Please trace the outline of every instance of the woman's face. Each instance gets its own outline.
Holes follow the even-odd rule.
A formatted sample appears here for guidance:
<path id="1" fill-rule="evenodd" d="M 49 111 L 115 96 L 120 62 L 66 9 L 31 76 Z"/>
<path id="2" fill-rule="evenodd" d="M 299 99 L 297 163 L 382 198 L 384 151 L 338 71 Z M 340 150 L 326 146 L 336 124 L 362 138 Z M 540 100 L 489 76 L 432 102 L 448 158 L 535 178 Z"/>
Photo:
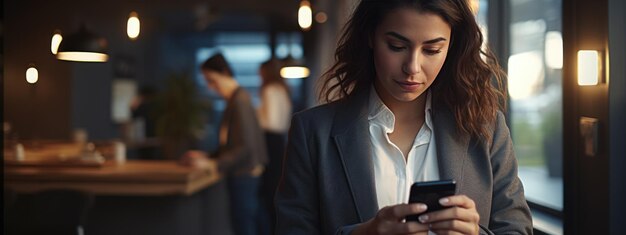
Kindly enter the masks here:
<path id="1" fill-rule="evenodd" d="M 224 78 L 224 75 L 216 71 L 207 69 L 203 69 L 202 72 L 209 88 L 210 89 L 216 92 L 223 97 L 225 97 L 225 92 L 222 87 L 223 80 L 228 78 Z"/>
<path id="2" fill-rule="evenodd" d="M 451 32 L 451 27 L 438 15 L 427 12 L 419 12 L 413 9 L 399 8 L 389 12 L 383 19 L 376 29 L 370 44 L 373 50 L 374 61 L 377 77 L 375 85 L 380 97 L 385 103 L 394 102 L 407 102 L 414 101 L 430 87 L 443 66 L 448 50 Z"/>

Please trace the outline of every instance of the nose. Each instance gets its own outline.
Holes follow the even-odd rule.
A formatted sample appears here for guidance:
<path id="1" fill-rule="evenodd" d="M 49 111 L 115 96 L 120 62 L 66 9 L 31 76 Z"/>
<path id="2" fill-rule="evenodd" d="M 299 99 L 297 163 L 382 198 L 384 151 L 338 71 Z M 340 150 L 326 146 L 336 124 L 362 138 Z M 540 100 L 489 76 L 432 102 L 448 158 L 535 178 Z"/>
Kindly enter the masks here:
<path id="1" fill-rule="evenodd" d="M 415 52 L 410 54 L 408 59 L 406 61 L 403 66 L 403 72 L 408 75 L 412 75 L 420 73 L 421 71 L 420 60 L 419 55 L 420 54 Z"/>

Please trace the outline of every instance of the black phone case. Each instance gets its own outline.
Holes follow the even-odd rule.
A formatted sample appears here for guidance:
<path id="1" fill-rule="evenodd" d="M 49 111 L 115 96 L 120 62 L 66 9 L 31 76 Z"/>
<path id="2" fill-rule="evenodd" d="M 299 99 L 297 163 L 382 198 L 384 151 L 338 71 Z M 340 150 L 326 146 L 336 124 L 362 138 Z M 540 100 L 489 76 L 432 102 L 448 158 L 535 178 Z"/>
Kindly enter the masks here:
<path id="1" fill-rule="evenodd" d="M 411 188 L 409 199 L 409 203 L 423 203 L 427 205 L 427 211 L 419 214 L 414 215 L 410 215 L 406 217 L 406 221 L 414 221 L 419 222 L 418 217 L 423 214 L 426 213 L 443 209 L 444 207 L 439 203 L 439 199 L 447 196 L 451 196 L 455 194 L 456 188 L 456 182 L 453 180 L 443 180 L 439 181 L 417 182 L 411 186 Z"/>

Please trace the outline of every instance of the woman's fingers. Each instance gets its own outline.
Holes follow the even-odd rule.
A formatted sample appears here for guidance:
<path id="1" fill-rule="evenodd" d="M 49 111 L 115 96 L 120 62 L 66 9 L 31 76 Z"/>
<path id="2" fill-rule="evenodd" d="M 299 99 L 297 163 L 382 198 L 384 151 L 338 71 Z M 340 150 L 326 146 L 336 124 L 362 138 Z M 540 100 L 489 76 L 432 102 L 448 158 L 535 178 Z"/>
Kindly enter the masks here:
<path id="1" fill-rule="evenodd" d="M 403 204 L 385 207 L 379 210 L 379 211 L 371 224 L 372 226 L 370 232 L 372 234 L 426 234 L 428 230 L 428 225 L 412 222 L 403 223 L 403 220 L 407 215 L 418 214 L 426 211 L 426 205 L 419 203 L 417 204 Z"/>
<path id="2" fill-rule="evenodd" d="M 477 234 L 479 230 L 478 224 L 474 223 L 457 220 L 445 220 L 447 221 L 442 221 L 430 224 L 430 229 L 437 234 Z"/>
<path id="3" fill-rule="evenodd" d="M 413 204 L 400 204 L 398 205 L 385 207 L 380 210 L 377 216 L 382 220 L 395 221 L 399 221 L 403 220 L 406 216 L 410 215 L 417 214 L 424 212 L 427 208 L 425 204 L 419 203 L 415 203 Z"/>
<path id="4" fill-rule="evenodd" d="M 450 206 L 457 206 L 468 209 L 473 208 L 475 208 L 475 204 L 474 201 L 465 195 L 456 195 L 452 196 L 446 197 L 440 199 L 439 202 L 442 205 L 447 207 Z"/>
<path id="5" fill-rule="evenodd" d="M 438 234 L 455 234 L 459 233 L 464 234 L 476 234 L 479 230 L 478 224 L 480 220 L 480 216 L 476 210 L 474 201 L 464 195 L 457 195 L 448 197 L 440 199 L 440 204 L 449 208 L 434 212 L 433 212 L 419 216 L 420 223 L 429 224 L 431 231 L 438 231 Z"/>

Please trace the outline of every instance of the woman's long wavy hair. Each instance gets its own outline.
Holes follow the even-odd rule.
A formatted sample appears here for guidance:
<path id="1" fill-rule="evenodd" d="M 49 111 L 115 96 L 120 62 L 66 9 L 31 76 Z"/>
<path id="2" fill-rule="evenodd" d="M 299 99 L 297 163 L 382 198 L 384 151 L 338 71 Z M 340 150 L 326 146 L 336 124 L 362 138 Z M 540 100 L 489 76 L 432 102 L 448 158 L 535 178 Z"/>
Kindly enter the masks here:
<path id="1" fill-rule="evenodd" d="M 368 39 L 372 37 L 377 26 L 391 10 L 401 7 L 409 7 L 421 12 L 427 12 L 437 14 L 451 26 L 451 39 L 447 57 L 441 70 L 431 87 L 434 99 L 441 101 L 450 108 L 454 115 L 458 133 L 464 136 L 470 136 L 485 140 L 491 138 L 487 124 L 495 122 L 497 110 L 504 111 L 506 104 L 506 91 L 503 85 L 504 74 L 492 52 L 488 50 L 482 50 L 483 36 L 468 5 L 466 0 L 362 0 L 343 29 L 335 54 L 335 62 L 329 70 L 323 74 L 319 84 L 319 100 L 329 102 L 350 97 L 356 90 L 365 89 L 371 85 L 376 75 L 373 57 L 373 53 L 368 44 Z"/>

